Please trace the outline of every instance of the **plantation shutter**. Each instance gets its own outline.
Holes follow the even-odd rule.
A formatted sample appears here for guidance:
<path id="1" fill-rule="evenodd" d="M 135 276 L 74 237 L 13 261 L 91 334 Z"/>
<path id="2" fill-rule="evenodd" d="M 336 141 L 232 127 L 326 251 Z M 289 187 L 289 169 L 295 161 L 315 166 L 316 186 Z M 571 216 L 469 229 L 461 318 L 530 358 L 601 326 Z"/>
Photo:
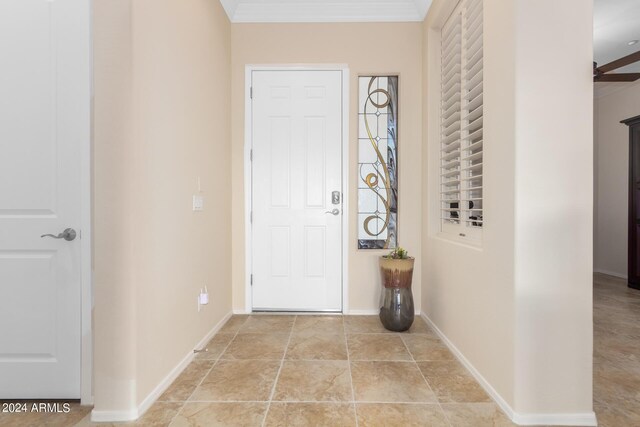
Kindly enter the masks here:
<path id="1" fill-rule="evenodd" d="M 444 25 L 441 31 L 441 140 L 440 151 L 441 165 L 440 172 L 441 194 L 441 232 L 465 239 L 478 241 L 481 237 L 481 231 L 484 219 L 483 213 L 483 45 L 482 0 L 462 0 Z"/>

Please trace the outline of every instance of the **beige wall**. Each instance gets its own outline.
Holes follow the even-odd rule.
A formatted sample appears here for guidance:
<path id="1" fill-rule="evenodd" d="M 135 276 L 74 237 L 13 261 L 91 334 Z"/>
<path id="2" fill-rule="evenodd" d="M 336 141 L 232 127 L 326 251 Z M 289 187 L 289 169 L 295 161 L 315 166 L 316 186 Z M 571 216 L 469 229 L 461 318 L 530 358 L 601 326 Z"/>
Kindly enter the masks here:
<path id="1" fill-rule="evenodd" d="M 428 194 L 423 207 L 425 213 L 423 248 L 423 310 L 514 413 L 518 421 L 530 421 L 540 414 L 592 416 L 592 320 L 591 316 L 592 226 L 592 89 L 589 65 L 592 59 L 592 10 L 580 0 L 524 2 L 513 0 L 484 0 L 484 60 L 485 220 L 482 249 L 471 248 L 439 238 L 438 203 L 438 51 L 437 26 L 453 6 L 444 1 L 435 1 L 425 24 L 427 55 L 425 65 L 427 86 L 424 96 L 428 122 L 424 132 L 429 147 L 422 162 L 427 169 L 424 181 Z M 549 78 L 548 64 L 554 64 L 553 75 L 570 77 Z"/>
<path id="2" fill-rule="evenodd" d="M 421 100 L 421 27 L 419 23 L 385 23 L 359 24 L 233 24 L 232 29 L 232 178 L 233 304 L 235 310 L 245 310 L 244 183 L 244 104 L 245 66 L 252 64 L 309 64 L 314 63 L 347 64 L 350 70 L 349 159 L 349 262 L 348 266 L 349 306 L 350 311 L 374 311 L 378 309 L 379 283 L 377 257 L 387 251 L 357 251 L 356 215 L 357 199 L 357 75 L 396 73 L 400 75 L 399 104 L 399 243 L 419 260 L 421 256 L 421 189 L 420 174 L 422 105 Z M 414 288 L 416 309 L 420 309 L 420 286 Z M 421 269 L 418 262 L 414 276 L 414 283 L 421 283 Z"/>
<path id="3" fill-rule="evenodd" d="M 592 409 L 592 357 L 593 187 L 593 87 L 592 76 L 593 46 L 593 4 L 582 0 L 541 0 L 534 2 L 516 2 L 516 166 L 516 300 L 515 360 L 516 410 L 525 413 L 564 412 L 585 413 Z M 553 64 L 553 75 L 566 78 L 541 78 L 549 74 L 549 64 Z M 542 22 L 545 31 L 540 31 Z"/>
<path id="4" fill-rule="evenodd" d="M 132 196 L 128 177 L 131 173 L 132 165 L 129 148 L 133 146 L 133 86 L 132 29 L 131 0 L 96 0 L 93 6 L 94 58 L 93 167 L 93 238 L 94 322 L 93 326 L 94 356 L 94 395 L 95 409 L 103 411 L 129 409 L 136 406 L 135 384 L 136 378 L 136 358 L 135 287 L 132 280 L 132 235 L 134 231 L 129 216 L 132 210 L 130 205 Z"/>
<path id="5" fill-rule="evenodd" d="M 231 222 L 230 170 L 230 24 L 219 2 L 214 0 L 135 0 L 96 0 L 94 5 L 95 57 L 94 167 L 95 245 L 95 411 L 130 410 L 138 406 L 169 373 L 231 309 L 231 237 L 228 226 Z M 195 213 L 191 211 L 191 198 L 198 190 L 198 177 L 205 200 L 205 212 Z M 198 314 L 196 307 L 197 291 L 207 284 L 211 302 Z"/>
<path id="6" fill-rule="evenodd" d="M 515 97 L 514 78 L 515 46 L 512 38 L 503 36 L 514 31 L 514 4 L 501 0 L 485 0 L 484 35 L 484 132 L 486 143 L 484 147 L 485 159 L 484 182 L 485 188 L 483 207 L 489 220 L 483 228 L 483 242 L 481 250 L 448 241 L 439 237 L 439 145 L 440 89 L 439 28 L 456 4 L 444 1 L 434 2 L 425 22 L 425 79 L 427 86 L 423 96 L 427 118 L 424 131 L 425 143 L 423 179 L 427 195 L 423 200 L 424 219 L 423 248 L 423 311 L 427 315 L 484 377 L 500 396 L 512 404 L 514 399 L 514 261 L 514 217 Z"/>
<path id="7" fill-rule="evenodd" d="M 620 121 L 640 114 L 640 82 L 634 83 L 619 83 L 613 91 L 595 99 L 595 136 L 596 174 L 595 233 L 594 270 L 627 278 L 627 243 L 629 148 L 629 128 Z"/>

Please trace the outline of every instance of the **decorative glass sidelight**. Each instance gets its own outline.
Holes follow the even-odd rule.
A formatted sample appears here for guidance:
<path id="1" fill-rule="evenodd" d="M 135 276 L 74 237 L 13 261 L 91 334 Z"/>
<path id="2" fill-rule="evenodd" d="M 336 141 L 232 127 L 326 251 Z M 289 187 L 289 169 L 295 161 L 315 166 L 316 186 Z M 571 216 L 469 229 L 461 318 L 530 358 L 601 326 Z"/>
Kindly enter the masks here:
<path id="1" fill-rule="evenodd" d="M 397 163 L 398 131 L 398 76 L 361 76 L 359 80 L 359 115 L 358 198 L 358 249 L 392 249 L 397 247 L 398 167 Z"/>

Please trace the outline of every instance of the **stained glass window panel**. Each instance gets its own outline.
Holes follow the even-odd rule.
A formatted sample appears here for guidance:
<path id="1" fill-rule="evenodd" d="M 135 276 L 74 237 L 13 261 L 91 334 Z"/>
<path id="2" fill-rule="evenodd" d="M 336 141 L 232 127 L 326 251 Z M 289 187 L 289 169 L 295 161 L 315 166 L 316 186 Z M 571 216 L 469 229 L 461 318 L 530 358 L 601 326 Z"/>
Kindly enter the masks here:
<path id="1" fill-rule="evenodd" d="M 397 125 L 398 121 L 398 76 L 363 76 L 359 78 L 358 137 L 359 150 L 358 163 L 358 249 L 392 249 L 397 247 L 398 166 L 397 161 L 398 135 Z"/>

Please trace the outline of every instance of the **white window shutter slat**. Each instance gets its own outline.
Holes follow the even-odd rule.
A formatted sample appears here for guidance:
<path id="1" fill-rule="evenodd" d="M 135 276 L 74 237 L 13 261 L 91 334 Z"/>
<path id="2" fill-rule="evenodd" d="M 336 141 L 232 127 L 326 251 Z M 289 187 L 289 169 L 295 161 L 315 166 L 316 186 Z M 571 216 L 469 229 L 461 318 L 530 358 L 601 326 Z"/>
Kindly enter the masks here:
<path id="1" fill-rule="evenodd" d="M 483 36 L 482 0 L 461 0 L 441 30 L 441 97 L 440 188 L 441 231 L 444 233 L 479 241 L 484 222 L 483 197 L 484 192 L 483 181 L 484 154 L 483 127 Z"/>

